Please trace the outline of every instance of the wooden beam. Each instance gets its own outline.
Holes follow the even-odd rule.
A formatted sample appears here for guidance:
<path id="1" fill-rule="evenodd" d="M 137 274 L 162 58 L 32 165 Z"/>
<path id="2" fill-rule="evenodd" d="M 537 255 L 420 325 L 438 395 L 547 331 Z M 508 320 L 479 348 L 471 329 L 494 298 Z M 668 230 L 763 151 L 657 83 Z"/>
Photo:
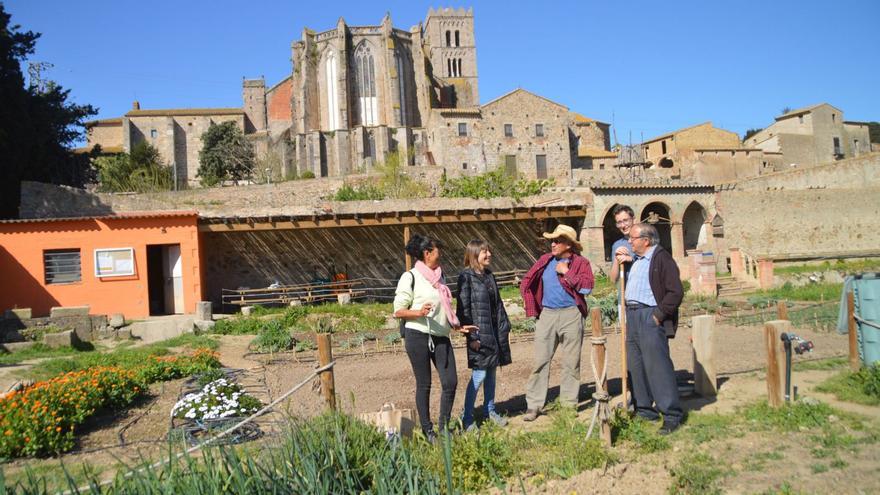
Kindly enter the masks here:
<path id="1" fill-rule="evenodd" d="M 861 367 L 861 361 L 859 352 L 857 335 L 858 331 L 854 315 L 855 315 L 854 293 L 851 289 L 847 294 L 848 333 L 849 353 L 849 361 L 850 367 L 853 372 L 859 371 Z"/>
<path id="2" fill-rule="evenodd" d="M 791 326 L 790 321 L 784 320 L 773 320 L 765 323 L 764 330 L 765 345 L 767 360 L 766 380 L 767 384 L 768 402 L 769 406 L 776 408 L 781 407 L 784 401 L 782 380 L 784 375 L 785 359 L 783 345 L 780 337 L 782 333 L 790 332 Z"/>
<path id="3" fill-rule="evenodd" d="M 334 372 L 332 368 L 321 373 L 321 387 L 326 403 L 331 410 L 336 410 L 336 405 Z M 319 366 L 323 367 L 332 362 L 331 335 L 327 333 L 317 335 L 318 356 Z"/>
<path id="4" fill-rule="evenodd" d="M 403 232 L 404 248 L 407 246 L 410 240 L 410 226 L 406 225 Z M 411 270 L 412 266 L 412 258 L 410 254 L 404 249 L 405 255 L 405 265 L 407 271 Z"/>

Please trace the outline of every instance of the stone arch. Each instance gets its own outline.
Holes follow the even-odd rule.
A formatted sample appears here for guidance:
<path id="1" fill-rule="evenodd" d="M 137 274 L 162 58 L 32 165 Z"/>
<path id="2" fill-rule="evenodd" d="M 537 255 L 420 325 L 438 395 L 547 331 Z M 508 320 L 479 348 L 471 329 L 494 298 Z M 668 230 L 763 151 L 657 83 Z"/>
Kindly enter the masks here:
<path id="1" fill-rule="evenodd" d="M 648 203 L 643 207 L 639 216 L 640 222 L 654 225 L 658 232 L 660 239 L 660 245 L 669 252 L 672 253 L 671 227 L 672 227 L 672 213 L 670 207 L 666 204 L 660 201 L 653 201 Z"/>
<path id="2" fill-rule="evenodd" d="M 361 40 L 353 50 L 354 83 L 358 113 L 358 122 L 364 126 L 373 126 L 378 125 L 378 106 L 377 89 L 378 85 L 376 80 L 375 59 L 379 53 L 372 44 L 366 40 Z"/>
<path id="3" fill-rule="evenodd" d="M 670 168 L 674 167 L 674 161 L 667 157 L 663 157 L 657 165 L 661 168 Z"/>
<path id="4" fill-rule="evenodd" d="M 682 217 L 683 243 L 686 255 L 688 250 L 698 249 L 698 246 L 706 244 L 708 238 L 707 225 L 706 221 L 708 217 L 706 208 L 698 201 L 693 200 L 684 211 Z"/>
<path id="5" fill-rule="evenodd" d="M 613 243 L 622 237 L 622 235 L 616 226 L 613 214 L 613 209 L 620 203 L 615 203 L 610 205 L 602 218 L 603 246 L 604 260 L 609 263 L 612 259 L 612 255 L 611 251 Z"/>

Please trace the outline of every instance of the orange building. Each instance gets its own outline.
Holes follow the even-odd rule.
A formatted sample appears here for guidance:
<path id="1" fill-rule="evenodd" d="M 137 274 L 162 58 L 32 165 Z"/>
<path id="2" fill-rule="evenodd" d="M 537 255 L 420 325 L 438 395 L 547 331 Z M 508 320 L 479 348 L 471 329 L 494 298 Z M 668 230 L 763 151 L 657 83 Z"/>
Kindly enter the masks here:
<path id="1" fill-rule="evenodd" d="M 197 213 L 192 211 L 138 212 L 95 217 L 6 220 L 0 221 L 0 273 L 4 282 L 0 285 L 0 310 L 15 308 L 31 308 L 34 316 L 48 315 L 52 306 L 73 306 L 88 305 L 92 314 L 122 313 L 129 319 L 163 314 L 194 313 L 197 301 L 202 300 L 202 269 Z"/>

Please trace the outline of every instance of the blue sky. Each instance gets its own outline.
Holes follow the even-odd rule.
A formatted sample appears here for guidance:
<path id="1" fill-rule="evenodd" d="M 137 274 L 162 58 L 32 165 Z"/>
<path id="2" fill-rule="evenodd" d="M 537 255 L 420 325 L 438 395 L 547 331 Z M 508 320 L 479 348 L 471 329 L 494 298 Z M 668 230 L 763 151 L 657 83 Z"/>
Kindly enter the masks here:
<path id="1" fill-rule="evenodd" d="M 420 22 L 431 6 L 474 7 L 480 96 L 482 103 L 521 86 L 593 118 L 615 123 L 619 142 L 636 141 L 707 120 L 741 134 L 748 128 L 767 126 L 786 106 L 794 108 L 826 101 L 845 111 L 846 120 L 880 120 L 880 49 L 880 0 L 796 1 L 598 1 L 546 2 L 482 1 L 442 5 L 414 1 L 306 2 L 163 0 L 140 2 L 124 0 L 0 0 L 23 28 L 43 33 L 33 60 L 54 63 L 47 76 L 71 90 L 74 101 L 98 106 L 100 119 L 122 115 L 136 98 L 143 108 L 212 107 L 241 106 L 241 78 L 265 76 L 270 86 L 290 73 L 290 45 L 306 26 L 319 31 L 332 28 L 341 15 L 350 25 L 375 25 L 389 11 L 396 27 L 406 29 Z"/>

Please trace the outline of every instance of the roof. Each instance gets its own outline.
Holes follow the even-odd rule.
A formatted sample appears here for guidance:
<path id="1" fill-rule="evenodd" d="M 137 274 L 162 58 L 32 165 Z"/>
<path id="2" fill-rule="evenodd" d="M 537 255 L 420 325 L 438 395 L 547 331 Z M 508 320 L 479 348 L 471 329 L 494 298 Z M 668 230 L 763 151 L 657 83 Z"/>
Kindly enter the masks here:
<path id="1" fill-rule="evenodd" d="M 481 116 L 481 110 L 477 107 L 464 107 L 462 108 L 445 108 L 437 109 L 441 115 L 458 115 Z"/>
<path id="2" fill-rule="evenodd" d="M 694 125 L 676 130 L 666 134 L 661 135 L 645 141 L 641 144 L 649 143 L 664 139 L 669 138 L 684 131 L 689 130 L 706 125 L 712 126 L 712 121 L 707 121 L 699 124 Z"/>
<path id="3" fill-rule="evenodd" d="M 852 125 L 866 126 L 871 125 L 871 122 L 855 121 L 845 121 L 842 123 Z"/>
<path id="4" fill-rule="evenodd" d="M 185 210 L 167 211 L 141 211 L 123 212 L 105 215 L 88 216 L 78 217 L 60 217 L 38 218 L 6 219 L 0 220 L 0 224 L 19 224 L 35 222 L 47 223 L 52 222 L 78 221 L 87 220 L 110 220 L 133 219 L 160 218 L 167 218 L 197 216 L 199 212 L 192 210 Z"/>
<path id="5" fill-rule="evenodd" d="M 595 123 L 605 125 L 609 125 L 608 123 L 600 121 L 590 118 L 578 113 L 572 112 L 574 118 L 575 124 L 584 123 Z"/>
<path id="6" fill-rule="evenodd" d="M 122 146 L 100 146 L 100 152 L 103 154 L 114 154 L 123 153 L 124 151 Z M 96 145 L 91 146 L 76 148 L 72 151 L 76 154 L 80 154 L 89 153 L 93 150 Z"/>
<path id="7" fill-rule="evenodd" d="M 113 126 L 122 125 L 122 117 L 117 117 L 119 118 L 114 118 L 94 120 L 85 122 L 85 127 L 100 126 Z"/>
<path id="8" fill-rule="evenodd" d="M 586 146 L 579 146 L 577 152 L 578 157 L 606 158 L 615 158 L 619 155 L 615 152 L 598 148 L 594 148 Z"/>
<path id="9" fill-rule="evenodd" d="M 613 185 L 591 186 L 590 189 L 595 190 L 607 190 L 626 189 L 630 190 L 635 189 L 691 189 L 695 188 L 704 189 L 714 189 L 714 185 L 704 184 L 659 184 L 641 183 L 639 184 L 623 184 Z"/>
<path id="10" fill-rule="evenodd" d="M 244 115 L 245 112 L 240 108 L 187 108 L 183 109 L 162 109 L 140 110 L 132 110 L 125 114 L 126 117 L 153 116 L 201 116 L 224 115 Z"/>
<path id="11" fill-rule="evenodd" d="M 718 152 L 722 151 L 726 152 L 730 151 L 731 152 L 740 152 L 744 151 L 747 152 L 751 152 L 764 151 L 759 148 L 695 148 L 694 151 L 697 152 Z"/>
<path id="12" fill-rule="evenodd" d="M 793 110 L 780 116 L 775 118 L 776 122 L 782 120 L 809 113 L 821 106 L 827 105 L 840 111 L 840 110 L 827 103 L 823 102 L 818 104 Z"/>
<path id="13" fill-rule="evenodd" d="M 486 107 L 495 104 L 508 97 L 521 92 L 548 102 L 556 106 L 563 108 L 567 111 L 568 107 L 542 96 L 521 88 L 517 88 L 490 101 L 481 106 Z"/>
<path id="14" fill-rule="evenodd" d="M 288 76 L 281 80 L 277 83 L 269 88 L 266 92 L 267 94 L 273 91 L 277 88 L 283 84 L 291 81 L 292 79 L 292 75 Z"/>

